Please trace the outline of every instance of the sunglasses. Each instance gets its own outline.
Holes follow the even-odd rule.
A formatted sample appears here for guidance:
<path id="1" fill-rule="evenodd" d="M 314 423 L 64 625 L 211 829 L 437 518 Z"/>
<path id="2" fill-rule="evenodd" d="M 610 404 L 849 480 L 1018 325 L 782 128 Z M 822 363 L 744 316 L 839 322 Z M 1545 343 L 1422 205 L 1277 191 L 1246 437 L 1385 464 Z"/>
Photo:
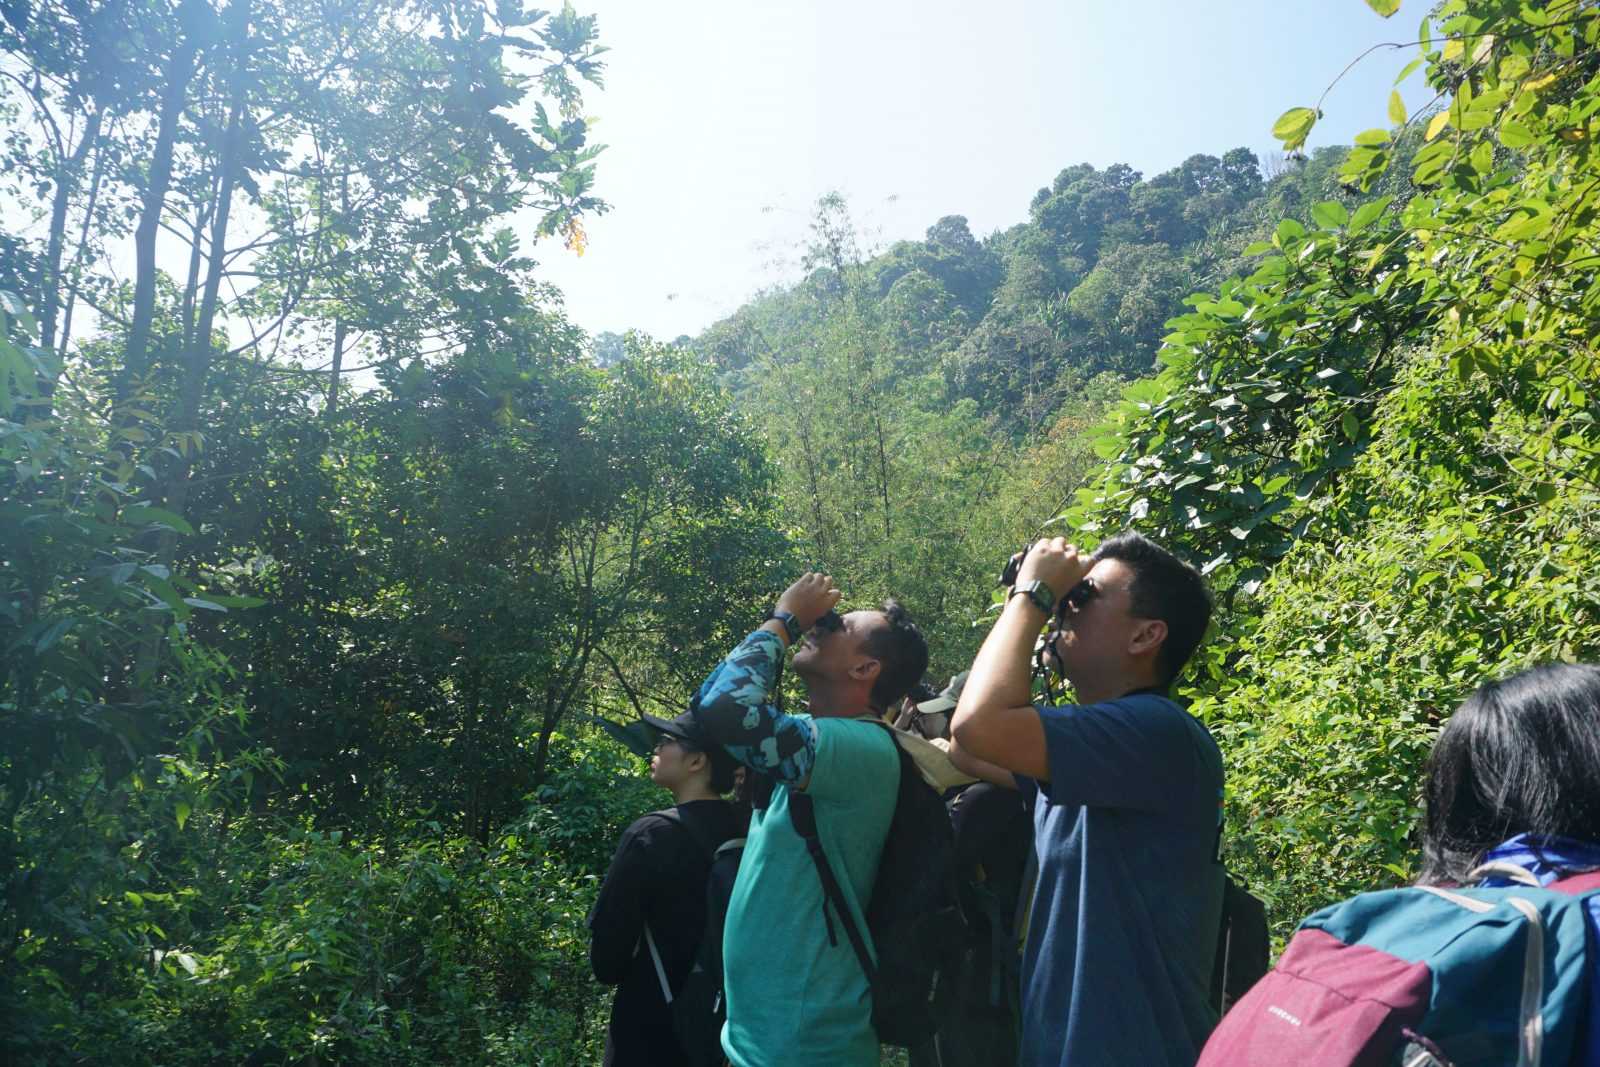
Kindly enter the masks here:
<path id="1" fill-rule="evenodd" d="M 842 630 L 844 626 L 842 617 L 835 609 L 831 609 L 818 619 L 813 626 L 814 630 L 824 633 L 836 632 Z"/>

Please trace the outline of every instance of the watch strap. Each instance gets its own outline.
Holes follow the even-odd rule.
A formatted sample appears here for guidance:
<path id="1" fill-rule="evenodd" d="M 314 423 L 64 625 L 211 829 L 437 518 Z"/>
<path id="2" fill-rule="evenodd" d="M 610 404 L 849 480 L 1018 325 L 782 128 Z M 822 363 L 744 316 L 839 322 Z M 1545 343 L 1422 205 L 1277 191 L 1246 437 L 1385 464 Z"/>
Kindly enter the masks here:
<path id="1" fill-rule="evenodd" d="M 800 625 L 799 621 L 793 613 L 781 610 L 773 610 L 768 613 L 767 619 L 774 619 L 783 623 L 789 645 L 796 643 L 804 633 L 804 628 Z"/>
<path id="2" fill-rule="evenodd" d="M 1056 599 L 1053 592 L 1047 584 L 1041 581 L 1036 580 L 1015 586 L 1011 591 L 1008 598 L 1024 594 L 1044 615 L 1049 616 L 1054 608 Z"/>

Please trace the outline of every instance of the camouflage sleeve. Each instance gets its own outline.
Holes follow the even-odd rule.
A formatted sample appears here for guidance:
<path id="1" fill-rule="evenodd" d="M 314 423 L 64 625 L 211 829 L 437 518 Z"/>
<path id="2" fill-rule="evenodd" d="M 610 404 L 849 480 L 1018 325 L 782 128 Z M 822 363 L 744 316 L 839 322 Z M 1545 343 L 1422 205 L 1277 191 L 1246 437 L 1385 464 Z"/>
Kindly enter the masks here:
<path id="1" fill-rule="evenodd" d="M 747 637 L 709 676 L 701 688 L 694 705 L 697 722 L 713 738 L 720 742 L 731 756 L 753 770 L 791 785 L 807 780 L 815 763 L 816 739 L 810 717 L 784 714 L 768 697 L 784 650 L 782 639 L 767 630 L 758 630 Z"/>

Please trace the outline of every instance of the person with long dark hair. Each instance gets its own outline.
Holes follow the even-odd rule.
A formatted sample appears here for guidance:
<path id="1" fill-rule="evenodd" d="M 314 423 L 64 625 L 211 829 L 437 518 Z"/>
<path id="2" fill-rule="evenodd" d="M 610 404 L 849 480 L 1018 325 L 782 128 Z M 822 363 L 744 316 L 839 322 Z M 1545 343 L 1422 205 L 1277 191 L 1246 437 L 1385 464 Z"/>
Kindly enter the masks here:
<path id="1" fill-rule="evenodd" d="M 1454 713 L 1439 737 L 1428 761 L 1421 884 L 1460 884 L 1481 863 L 1503 859 L 1528 867 L 1544 881 L 1600 868 L 1600 666 L 1550 663 L 1482 686 Z"/>
<path id="2" fill-rule="evenodd" d="M 1492 886 L 1513 884 L 1501 875 L 1475 880 L 1470 874 L 1482 864 L 1504 863 L 1525 869 L 1544 886 L 1600 869 L 1600 666 L 1557 663 L 1538 666 L 1481 686 L 1452 715 L 1436 741 L 1427 764 L 1420 885 L 1446 887 L 1473 884 Z M 1579 1038 L 1577 1065 L 1600 1066 L 1600 972 L 1589 976 L 1588 1024 Z M 1600 944 L 1600 898 L 1591 898 L 1586 905 L 1592 941 Z"/>

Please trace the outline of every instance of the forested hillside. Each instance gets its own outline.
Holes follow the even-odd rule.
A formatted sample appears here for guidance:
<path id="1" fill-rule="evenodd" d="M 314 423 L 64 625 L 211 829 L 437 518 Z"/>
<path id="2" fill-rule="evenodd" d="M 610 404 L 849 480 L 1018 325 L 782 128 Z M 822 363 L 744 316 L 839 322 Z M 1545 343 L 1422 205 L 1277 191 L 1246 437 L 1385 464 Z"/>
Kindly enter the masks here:
<path id="1" fill-rule="evenodd" d="M 5 224 L 0 233 L 0 993 L 0 1057 L 25 1064 L 597 1063 L 607 999 L 587 970 L 584 917 L 621 827 L 665 799 L 598 721 L 679 711 L 696 682 L 805 565 L 829 568 L 855 607 L 894 593 L 926 627 L 940 681 L 971 659 L 1002 561 L 1046 523 L 1087 543 L 1131 524 L 1202 565 L 1221 603 L 1217 628 L 1181 691 L 1216 734 L 1226 758 L 1229 863 L 1270 905 L 1280 933 L 1316 905 L 1411 877 L 1421 762 L 1443 719 L 1479 681 L 1535 661 L 1600 659 L 1600 165 L 1600 12 L 1578 0 L 1444 0 L 1394 65 L 1436 95 L 1417 115 L 1390 99 L 1390 127 L 1302 157 L 1320 105 L 1292 107 L 1278 122 L 1282 161 L 1223 146 L 1147 178 L 1121 164 L 1066 166 L 1002 232 L 977 236 L 959 215 L 933 221 L 924 240 L 866 249 L 841 197 L 818 202 L 803 276 L 682 344 L 583 336 L 539 274 L 530 247 L 582 249 L 597 165 L 581 95 L 604 71 L 594 19 L 469 0 L 308 8 L 257 0 L 96 8 L 54 3 L 0 7 Z"/>
<path id="2" fill-rule="evenodd" d="M 1269 180 L 1254 152 L 1238 147 L 1219 156 L 1197 155 L 1147 181 L 1125 164 L 1068 166 L 1034 196 L 1024 222 L 978 240 L 960 215 L 939 219 L 920 242 L 901 241 L 875 253 L 864 247 L 846 201 L 835 193 L 816 203 L 802 282 L 752 301 L 687 346 L 718 369 L 741 407 L 763 426 L 779 471 L 784 518 L 811 555 L 831 568 L 854 598 L 873 599 L 892 593 L 919 607 L 934 640 L 934 664 L 948 676 L 970 658 L 982 633 L 970 625 L 987 607 L 1005 545 L 1020 546 L 1066 505 L 1072 491 L 1101 462 L 1089 448 L 1090 431 L 1126 382 L 1151 373 L 1167 320 L 1183 311 L 1187 296 L 1249 269 L 1244 250 L 1287 217 L 1307 218 L 1314 203 L 1349 198 L 1337 172 L 1346 150 L 1333 147 L 1281 164 Z"/>

